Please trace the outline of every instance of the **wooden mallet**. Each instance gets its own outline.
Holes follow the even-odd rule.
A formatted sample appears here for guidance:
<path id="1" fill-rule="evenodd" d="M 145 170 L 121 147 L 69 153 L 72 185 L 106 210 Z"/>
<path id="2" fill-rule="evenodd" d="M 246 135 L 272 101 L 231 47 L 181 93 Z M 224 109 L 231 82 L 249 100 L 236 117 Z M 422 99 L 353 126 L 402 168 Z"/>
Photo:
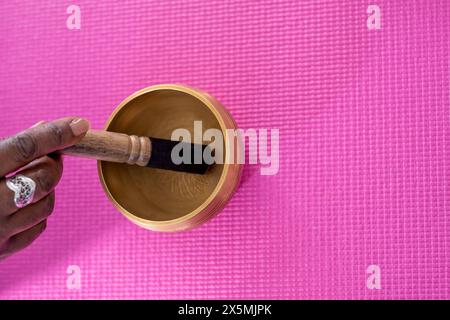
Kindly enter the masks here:
<path id="1" fill-rule="evenodd" d="M 209 147 L 206 145 L 174 141 L 150 137 L 142 137 L 106 131 L 93 130 L 89 130 L 81 141 L 75 145 L 60 151 L 63 154 L 80 157 L 91 158 L 104 161 L 129 164 L 175 171 L 199 174 L 204 174 L 211 165 L 204 161 L 204 150 Z M 175 164 L 172 160 L 172 148 L 181 143 L 183 145 L 181 150 L 190 150 L 190 163 L 185 163 Z M 201 163 L 195 163 L 194 154 L 201 151 Z M 180 157 L 184 157 L 181 151 Z"/>

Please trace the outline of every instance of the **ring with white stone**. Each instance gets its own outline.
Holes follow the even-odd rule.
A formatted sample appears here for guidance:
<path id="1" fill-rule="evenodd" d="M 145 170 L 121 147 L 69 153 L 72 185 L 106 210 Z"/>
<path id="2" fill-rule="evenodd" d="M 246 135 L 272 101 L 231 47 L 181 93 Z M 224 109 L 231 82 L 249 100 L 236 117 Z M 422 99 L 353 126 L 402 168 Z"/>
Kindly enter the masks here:
<path id="1" fill-rule="evenodd" d="M 34 195 L 36 188 L 36 183 L 31 179 L 23 175 L 17 175 L 7 179 L 6 182 L 7 187 L 14 192 L 14 202 L 17 208 L 22 208 L 32 203 Z"/>

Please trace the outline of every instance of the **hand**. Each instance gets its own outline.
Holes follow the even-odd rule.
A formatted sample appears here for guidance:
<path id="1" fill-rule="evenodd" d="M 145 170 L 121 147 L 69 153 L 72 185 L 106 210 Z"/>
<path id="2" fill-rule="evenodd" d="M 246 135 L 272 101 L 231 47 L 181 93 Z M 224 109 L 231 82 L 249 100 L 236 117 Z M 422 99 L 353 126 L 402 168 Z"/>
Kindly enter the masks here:
<path id="1" fill-rule="evenodd" d="M 45 229 L 48 216 L 53 212 L 55 197 L 54 190 L 61 177 L 63 168 L 61 156 L 52 153 L 77 143 L 81 140 L 89 128 L 89 123 L 85 120 L 77 118 L 67 118 L 47 123 L 40 123 L 12 137 L 0 141 L 0 260 L 26 247 L 34 241 Z M 36 184 L 36 189 L 32 203 L 23 208 L 18 209 L 14 201 L 14 192 L 7 187 L 5 176 L 14 172 L 19 169 L 17 173 L 32 179 Z"/>

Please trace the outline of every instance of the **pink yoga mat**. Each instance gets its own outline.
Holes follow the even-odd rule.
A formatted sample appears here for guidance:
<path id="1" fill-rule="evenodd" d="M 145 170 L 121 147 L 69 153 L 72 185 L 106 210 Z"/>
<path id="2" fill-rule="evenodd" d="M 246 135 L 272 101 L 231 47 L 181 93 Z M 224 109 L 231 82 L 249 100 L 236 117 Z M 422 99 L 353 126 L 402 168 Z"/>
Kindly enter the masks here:
<path id="1" fill-rule="evenodd" d="M 95 161 L 66 158 L 64 176 L 56 192 L 57 205 L 44 234 L 30 247 L 0 263 L 0 299 L 120 299 L 218 298 L 257 299 L 371 299 L 450 298 L 450 118 L 449 95 L 450 5 L 449 1 L 316 1 L 187 0 L 183 1 L 68 1 L 0 1 L 0 136 L 8 136 L 37 122 L 71 115 L 82 116 L 101 129 L 114 108 L 132 92 L 152 84 L 181 83 L 200 88 L 217 97 L 230 111 L 241 128 L 280 129 L 280 167 L 277 175 L 262 176 L 259 165 L 246 165 L 240 189 L 226 208 L 214 220 L 189 232 L 170 234 L 147 231 L 130 223 L 108 201 L 100 186 Z M 80 7 L 81 29 L 67 29 L 67 10 L 72 3 Z M 368 29 L 369 4 L 379 7 L 380 28 Z M 80 271 L 80 287 L 70 287 L 71 271 Z M 373 286 L 373 276 L 380 280 Z"/>

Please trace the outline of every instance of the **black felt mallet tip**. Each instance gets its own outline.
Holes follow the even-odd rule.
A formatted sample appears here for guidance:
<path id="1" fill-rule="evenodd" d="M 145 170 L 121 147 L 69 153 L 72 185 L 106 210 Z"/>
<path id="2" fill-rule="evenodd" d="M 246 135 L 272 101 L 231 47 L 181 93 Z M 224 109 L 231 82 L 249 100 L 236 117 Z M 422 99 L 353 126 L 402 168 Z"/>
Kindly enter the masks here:
<path id="1" fill-rule="evenodd" d="M 206 145 L 182 142 L 150 137 L 151 145 L 151 158 L 147 165 L 147 167 L 176 171 L 200 174 L 204 174 L 211 165 L 205 162 L 204 158 L 205 150 L 210 147 Z M 174 162 L 172 154 L 175 147 L 177 148 L 175 154 L 180 159 L 176 162 L 180 162 L 179 160 L 183 160 L 179 164 Z M 189 152 L 186 156 L 185 152 Z"/>

